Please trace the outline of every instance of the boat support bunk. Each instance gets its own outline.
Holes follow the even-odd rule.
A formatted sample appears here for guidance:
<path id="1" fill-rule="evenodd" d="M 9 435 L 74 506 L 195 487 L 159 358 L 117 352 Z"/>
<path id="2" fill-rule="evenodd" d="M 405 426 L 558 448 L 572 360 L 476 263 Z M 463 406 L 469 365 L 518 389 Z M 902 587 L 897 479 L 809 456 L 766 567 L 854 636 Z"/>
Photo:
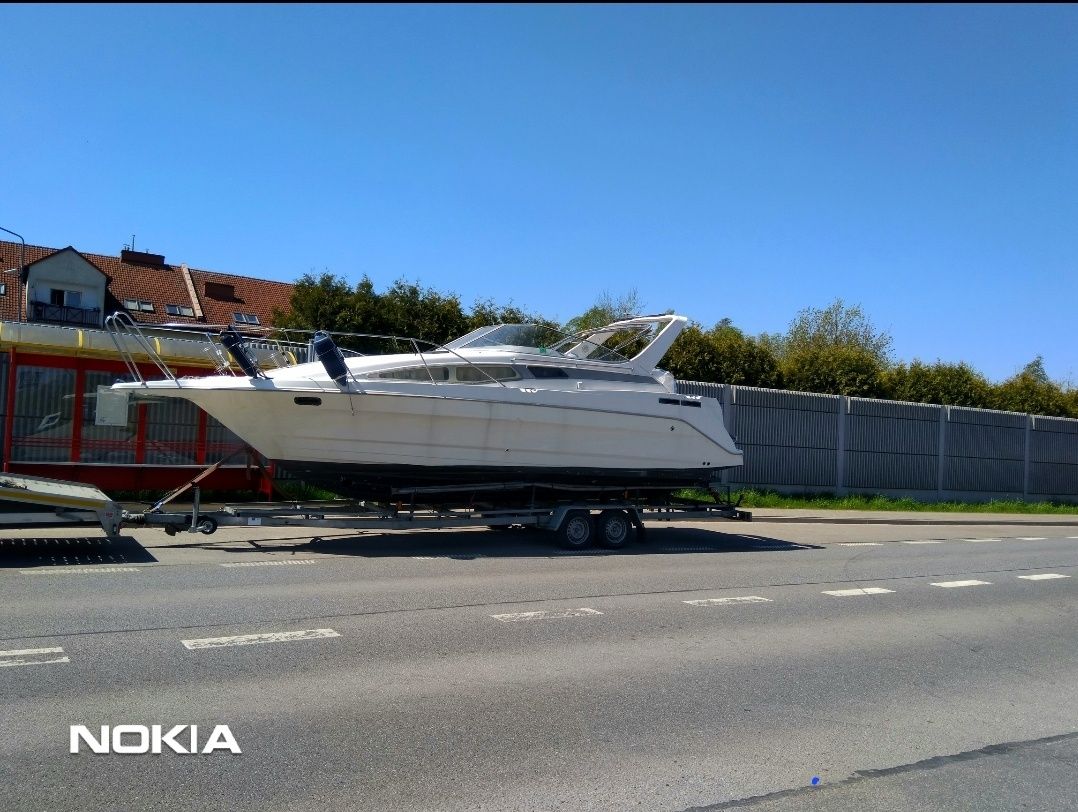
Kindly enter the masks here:
<path id="1" fill-rule="evenodd" d="M 296 527 L 377 531 L 398 530 L 529 527 L 553 532 L 562 547 L 576 550 L 596 544 L 615 550 L 644 535 L 646 522 L 751 520 L 751 514 L 729 500 L 729 492 L 714 491 L 715 503 L 673 499 L 666 492 L 649 496 L 646 489 L 637 489 L 632 493 L 618 489 L 581 489 L 543 483 L 508 483 L 467 487 L 398 489 L 392 502 L 287 502 L 255 505 L 228 505 L 216 510 L 202 510 L 198 483 L 208 471 L 170 493 L 144 512 L 128 511 L 97 488 L 80 483 L 13 474 L 0 474 L 0 499 L 27 502 L 55 507 L 58 511 L 82 511 L 67 518 L 96 519 L 108 537 L 118 536 L 122 526 L 158 527 L 170 535 L 180 532 L 211 534 L 221 527 Z M 507 490 L 528 495 L 515 505 L 483 503 L 484 493 Z M 165 506 L 187 490 L 192 490 L 191 511 L 167 512 Z"/>

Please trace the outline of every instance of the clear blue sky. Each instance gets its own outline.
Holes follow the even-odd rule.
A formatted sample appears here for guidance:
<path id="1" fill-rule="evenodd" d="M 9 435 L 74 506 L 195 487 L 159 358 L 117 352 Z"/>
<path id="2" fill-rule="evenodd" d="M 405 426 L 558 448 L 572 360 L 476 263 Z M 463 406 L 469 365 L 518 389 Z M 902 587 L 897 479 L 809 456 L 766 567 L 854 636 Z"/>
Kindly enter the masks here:
<path id="1" fill-rule="evenodd" d="M 305 272 L 329 271 L 354 281 L 367 273 L 380 289 L 400 277 L 459 294 L 465 304 L 486 296 L 564 320 L 586 309 L 604 289 L 615 295 L 635 287 L 650 310 L 675 309 L 709 326 L 725 316 L 748 333 L 783 331 L 798 310 L 844 297 L 892 334 L 898 359 L 968 361 L 995 381 L 1007 377 L 1040 353 L 1052 378 L 1078 381 L 1078 6 L 533 6 L 0 6 L 3 194 L 0 223 L 39 244 L 115 254 L 135 234 L 136 246 L 200 268 L 292 281 Z"/>

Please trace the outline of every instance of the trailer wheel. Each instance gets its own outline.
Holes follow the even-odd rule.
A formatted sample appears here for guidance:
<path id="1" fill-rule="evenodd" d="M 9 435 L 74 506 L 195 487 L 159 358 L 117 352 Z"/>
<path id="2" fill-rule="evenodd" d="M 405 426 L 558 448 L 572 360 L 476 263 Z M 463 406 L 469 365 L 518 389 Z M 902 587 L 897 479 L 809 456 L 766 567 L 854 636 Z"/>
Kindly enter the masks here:
<path id="1" fill-rule="evenodd" d="M 598 521 L 598 541 L 600 545 L 609 549 L 619 549 L 627 545 L 632 538 L 633 525 L 627 512 L 619 510 L 608 510 L 600 514 Z"/>
<path id="2" fill-rule="evenodd" d="M 209 535 L 213 534 L 218 529 L 218 524 L 215 519 L 208 517 L 201 517 L 197 528 L 202 534 Z"/>
<path id="3" fill-rule="evenodd" d="M 587 510 L 574 510 L 568 512 L 557 532 L 560 545 L 567 549 L 580 549 L 586 547 L 593 541 L 595 534 L 595 523 Z"/>

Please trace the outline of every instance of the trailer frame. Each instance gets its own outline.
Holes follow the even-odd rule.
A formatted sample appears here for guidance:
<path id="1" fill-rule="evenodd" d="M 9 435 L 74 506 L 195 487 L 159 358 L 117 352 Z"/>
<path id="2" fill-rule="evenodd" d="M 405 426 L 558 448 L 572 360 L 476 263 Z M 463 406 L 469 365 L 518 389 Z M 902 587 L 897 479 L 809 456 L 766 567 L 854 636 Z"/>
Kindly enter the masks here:
<path id="1" fill-rule="evenodd" d="M 530 527 L 555 533 L 561 546 L 571 549 L 584 548 L 594 543 L 615 550 L 645 535 L 645 522 L 752 520 L 752 515 L 730 500 L 728 490 L 713 489 L 715 504 L 670 497 L 668 492 L 637 488 L 632 492 L 611 488 L 579 488 L 540 483 L 512 482 L 480 485 L 398 489 L 390 502 L 357 501 L 289 502 L 256 505 L 230 505 L 208 511 L 201 508 L 200 475 L 187 486 L 173 491 L 145 511 L 129 511 L 95 487 L 81 483 L 7 474 L 0 476 L 0 499 L 26 501 L 56 507 L 58 516 L 79 510 L 83 519 L 96 517 L 107 537 L 118 536 L 123 526 L 156 527 L 173 536 L 181 532 L 210 535 L 221 527 L 294 527 L 378 532 L 410 530 Z M 190 488 L 193 496 L 191 511 L 167 511 L 164 506 Z M 521 493 L 519 505 L 500 505 L 495 501 L 508 493 Z"/>

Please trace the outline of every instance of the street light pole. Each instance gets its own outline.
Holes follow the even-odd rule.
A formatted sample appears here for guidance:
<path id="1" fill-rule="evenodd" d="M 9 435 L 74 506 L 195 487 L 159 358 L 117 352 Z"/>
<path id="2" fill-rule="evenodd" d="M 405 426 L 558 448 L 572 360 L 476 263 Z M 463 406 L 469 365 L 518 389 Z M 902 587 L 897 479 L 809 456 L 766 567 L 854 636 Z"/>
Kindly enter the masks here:
<path id="1" fill-rule="evenodd" d="M 20 262 L 18 278 L 17 297 L 16 301 L 17 309 L 17 321 L 22 322 L 22 289 L 23 275 L 25 271 L 25 240 L 21 235 L 0 226 L 0 231 L 10 234 L 16 237 L 21 241 L 20 258 Z"/>

